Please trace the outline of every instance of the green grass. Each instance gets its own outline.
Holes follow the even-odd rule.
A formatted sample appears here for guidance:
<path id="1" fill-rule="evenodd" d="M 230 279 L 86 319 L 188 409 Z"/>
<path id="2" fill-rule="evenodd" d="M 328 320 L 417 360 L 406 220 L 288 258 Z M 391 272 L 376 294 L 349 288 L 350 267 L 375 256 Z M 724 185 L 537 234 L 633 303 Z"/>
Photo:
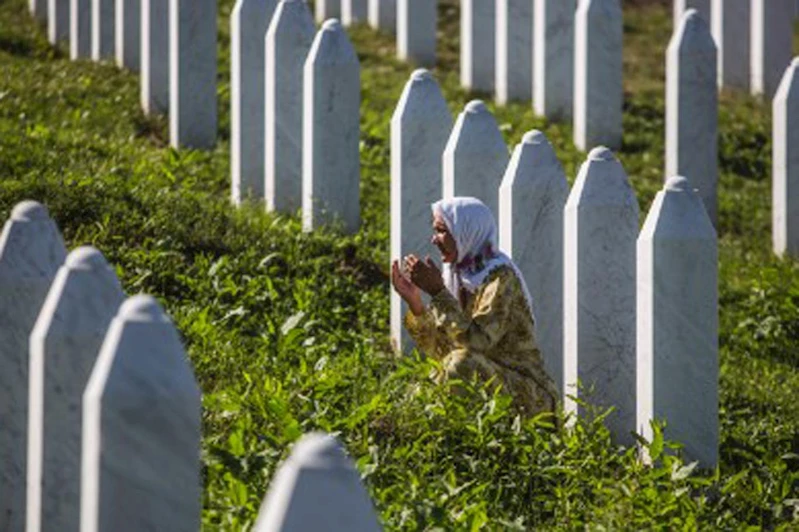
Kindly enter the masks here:
<path id="1" fill-rule="evenodd" d="M 4 219 L 16 202 L 28 198 L 46 202 L 71 248 L 85 243 L 98 247 L 116 267 L 127 293 L 149 292 L 161 299 L 181 332 L 204 394 L 203 424 L 204 525 L 208 529 L 240 530 L 251 526 L 273 473 L 298 436 L 313 429 L 336 433 L 356 462 L 387 529 L 561 528 L 746 528 L 789 529 L 799 527 L 799 277 L 796 262 L 774 258 L 770 241 L 770 105 L 744 95 L 723 93 L 721 100 L 720 187 L 721 465 L 714 471 L 697 471 L 663 450 L 672 446 L 658 437 L 649 450 L 657 460 L 652 468 L 640 466 L 633 450 L 613 446 L 598 414 L 567 433 L 554 429 L 548 419 L 517 420 L 503 395 L 493 396 L 476 386 L 474 396 L 456 397 L 427 380 L 433 362 L 392 356 L 388 343 L 389 119 L 412 66 L 396 61 L 392 38 L 361 27 L 351 32 L 362 62 L 362 231 L 351 237 L 331 231 L 302 234 L 298 217 L 266 215 L 257 204 L 237 210 L 229 205 L 229 0 L 220 1 L 219 77 L 220 141 L 214 152 L 176 151 L 167 148 L 165 121 L 145 119 L 139 110 L 137 78 L 110 65 L 68 61 L 63 50 L 54 51 L 28 15 L 25 0 L 1 0 L 0 9 L 0 215 Z M 620 157 L 637 192 L 643 218 L 663 179 L 664 53 L 671 30 L 670 10 L 660 4 L 625 10 L 625 135 Z M 524 104 L 495 110 L 507 142 L 514 145 L 528 129 L 540 128 L 549 136 L 571 180 L 584 156 L 572 146 L 570 125 L 547 124 Z M 458 87 L 457 2 L 446 0 L 440 5 L 440 66 L 435 72 L 455 113 L 472 97 Z"/>

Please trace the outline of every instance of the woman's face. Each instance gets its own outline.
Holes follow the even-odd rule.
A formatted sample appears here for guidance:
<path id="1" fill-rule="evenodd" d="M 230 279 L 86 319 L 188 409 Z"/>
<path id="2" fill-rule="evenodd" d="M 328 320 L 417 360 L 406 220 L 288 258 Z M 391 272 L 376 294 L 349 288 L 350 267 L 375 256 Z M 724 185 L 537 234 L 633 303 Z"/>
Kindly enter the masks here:
<path id="1" fill-rule="evenodd" d="M 440 214 L 436 213 L 433 216 L 433 221 L 432 225 L 433 231 L 433 235 L 430 242 L 435 245 L 440 251 L 443 263 L 454 263 L 457 259 L 457 248 L 456 243 L 447 226 L 443 218 Z"/>

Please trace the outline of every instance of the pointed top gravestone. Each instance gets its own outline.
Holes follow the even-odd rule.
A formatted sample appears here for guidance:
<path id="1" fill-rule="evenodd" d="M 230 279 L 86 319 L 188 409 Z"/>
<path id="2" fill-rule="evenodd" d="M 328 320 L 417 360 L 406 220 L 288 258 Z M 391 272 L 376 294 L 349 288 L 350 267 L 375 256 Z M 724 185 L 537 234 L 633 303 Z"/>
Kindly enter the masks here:
<path id="1" fill-rule="evenodd" d="M 460 71 L 461 85 L 467 90 L 487 92 L 494 89 L 495 73 L 495 2 L 482 0 L 461 0 L 461 9 Z"/>
<path id="2" fill-rule="evenodd" d="M 433 67 L 436 61 L 437 0 L 397 0 L 397 50 L 399 59 L 411 61 L 422 66 Z"/>
<path id="3" fill-rule="evenodd" d="M 536 114 L 554 121 L 563 121 L 572 118 L 574 63 L 574 21 L 576 0 L 535 0 L 534 13 L 534 44 L 533 103 Z"/>
<path id="4" fill-rule="evenodd" d="M 718 73 L 718 86 L 748 90 L 750 83 L 751 11 L 751 0 L 712 0 L 711 30 L 718 49 L 717 67 Z"/>
<path id="5" fill-rule="evenodd" d="M 495 88 L 497 104 L 504 105 L 511 101 L 530 101 L 532 94 L 533 47 L 533 2 L 529 0 L 497 0 L 496 7 Z"/>
<path id="6" fill-rule="evenodd" d="M 799 150 L 796 145 L 799 141 L 799 72 L 799 58 L 795 58 L 786 70 L 773 102 L 772 111 L 773 115 L 772 124 L 773 131 L 772 140 L 773 147 L 772 190 L 772 236 L 774 252 L 779 256 L 786 255 L 799 258 Z"/>
<path id="7" fill-rule="evenodd" d="M 688 9 L 695 9 L 702 18 L 709 24 L 711 17 L 711 0 L 673 0 L 673 27 L 676 29 L 679 25 L 683 15 Z"/>
<path id="8" fill-rule="evenodd" d="M 771 99 L 778 87 L 782 74 L 789 64 L 792 57 L 793 23 L 795 5 L 793 0 L 752 0 L 751 7 L 751 82 L 750 89 L 752 94 L 757 95 L 763 94 L 766 99 Z"/>

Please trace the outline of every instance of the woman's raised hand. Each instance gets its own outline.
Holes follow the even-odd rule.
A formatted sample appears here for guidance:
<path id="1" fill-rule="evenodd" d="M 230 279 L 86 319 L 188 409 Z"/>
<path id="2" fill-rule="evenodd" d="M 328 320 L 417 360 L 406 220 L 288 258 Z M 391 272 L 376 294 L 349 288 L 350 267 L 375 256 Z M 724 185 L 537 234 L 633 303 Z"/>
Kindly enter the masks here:
<path id="1" fill-rule="evenodd" d="M 418 316 L 424 313 L 424 307 L 419 289 L 400 268 L 399 261 L 395 260 L 392 264 L 392 269 L 391 274 L 392 284 L 395 290 L 409 306 L 410 310 Z"/>
<path id="2" fill-rule="evenodd" d="M 445 288 L 441 272 L 436 264 L 427 255 L 423 261 L 414 255 L 409 255 L 405 257 L 405 268 L 409 273 L 411 281 L 420 289 L 432 296 L 438 294 L 441 290 Z"/>

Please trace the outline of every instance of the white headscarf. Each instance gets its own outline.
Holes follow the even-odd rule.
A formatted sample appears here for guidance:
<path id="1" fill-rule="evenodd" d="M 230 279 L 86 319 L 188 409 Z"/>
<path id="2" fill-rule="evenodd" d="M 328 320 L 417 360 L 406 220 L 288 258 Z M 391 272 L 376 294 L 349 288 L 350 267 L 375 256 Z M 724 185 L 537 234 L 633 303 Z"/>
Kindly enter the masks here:
<path id="1" fill-rule="evenodd" d="M 432 204 L 432 212 L 442 217 L 457 246 L 457 257 L 454 263 L 444 263 L 442 272 L 446 288 L 459 300 L 459 290 L 461 286 L 471 293 L 475 293 L 489 274 L 498 267 L 506 265 L 512 268 L 523 290 L 531 315 L 534 319 L 532 299 L 521 272 L 509 256 L 499 250 L 497 243 L 497 226 L 493 215 L 489 208 L 480 200 L 472 197 L 454 197 L 438 201 Z"/>

